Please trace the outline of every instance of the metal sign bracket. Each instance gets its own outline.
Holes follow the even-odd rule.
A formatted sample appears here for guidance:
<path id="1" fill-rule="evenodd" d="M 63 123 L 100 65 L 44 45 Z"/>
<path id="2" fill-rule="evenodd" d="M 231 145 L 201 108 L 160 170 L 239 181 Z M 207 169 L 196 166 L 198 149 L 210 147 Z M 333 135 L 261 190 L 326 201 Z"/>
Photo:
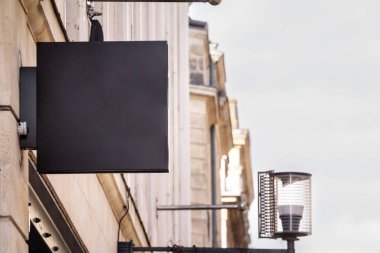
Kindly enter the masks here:
<path id="1" fill-rule="evenodd" d="M 20 137 L 20 149 L 37 149 L 37 92 L 36 71 L 36 67 L 21 67 L 20 70 L 20 122 L 18 130 Z"/>

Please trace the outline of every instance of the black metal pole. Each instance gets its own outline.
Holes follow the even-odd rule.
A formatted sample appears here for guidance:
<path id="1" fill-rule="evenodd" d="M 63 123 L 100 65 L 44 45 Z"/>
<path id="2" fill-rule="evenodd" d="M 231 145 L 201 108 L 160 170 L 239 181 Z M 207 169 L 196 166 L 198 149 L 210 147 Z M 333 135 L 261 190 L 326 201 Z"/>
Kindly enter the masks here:
<path id="1" fill-rule="evenodd" d="M 169 252 L 196 253 L 248 253 L 285 253 L 286 251 L 287 250 L 277 249 L 262 249 L 234 248 L 221 248 L 187 247 L 182 247 L 179 246 L 175 247 L 133 247 L 133 252 L 145 252 L 149 251 L 154 252 Z M 124 253 L 126 251 L 119 251 L 120 253 Z"/>
<path id="2" fill-rule="evenodd" d="M 246 210 L 248 205 L 244 202 L 242 202 L 238 204 L 215 204 L 205 205 L 207 204 L 201 205 L 159 205 L 156 207 L 158 212 L 159 211 L 176 211 L 185 210 L 210 210 L 231 209 L 236 209 L 242 211 Z"/>
<path id="3" fill-rule="evenodd" d="M 214 205 L 218 204 L 217 203 L 217 190 L 216 179 L 217 175 L 216 170 L 216 153 L 215 132 L 215 125 L 212 125 L 210 129 L 210 141 L 211 145 L 210 149 L 211 157 L 211 203 Z M 212 210 L 211 214 L 212 232 L 212 247 L 216 247 L 217 246 L 218 226 L 218 219 L 216 210 Z"/>
<path id="4" fill-rule="evenodd" d="M 286 249 L 263 249 L 241 248 L 230 248 L 196 247 L 195 245 L 192 247 L 183 247 L 179 246 L 169 247 L 135 247 L 132 241 L 128 242 L 118 242 L 118 253 L 123 253 L 146 252 L 162 252 L 185 253 L 287 253 Z"/>
<path id="5" fill-rule="evenodd" d="M 287 253 L 295 253 L 294 240 L 290 239 L 288 239 L 287 242 Z"/>

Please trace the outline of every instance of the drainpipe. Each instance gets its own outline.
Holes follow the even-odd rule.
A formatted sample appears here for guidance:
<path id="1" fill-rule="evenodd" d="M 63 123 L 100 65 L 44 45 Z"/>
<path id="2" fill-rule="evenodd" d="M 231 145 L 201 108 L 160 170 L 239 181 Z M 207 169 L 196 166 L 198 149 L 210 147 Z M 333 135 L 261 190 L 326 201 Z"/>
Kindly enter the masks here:
<path id="1" fill-rule="evenodd" d="M 212 125 L 210 129 L 210 133 L 211 151 L 211 202 L 213 205 L 217 204 L 216 183 L 216 156 L 215 135 L 215 125 Z M 212 210 L 212 247 L 216 247 L 217 245 L 217 232 L 218 234 L 217 225 L 217 212 L 216 210 Z"/>

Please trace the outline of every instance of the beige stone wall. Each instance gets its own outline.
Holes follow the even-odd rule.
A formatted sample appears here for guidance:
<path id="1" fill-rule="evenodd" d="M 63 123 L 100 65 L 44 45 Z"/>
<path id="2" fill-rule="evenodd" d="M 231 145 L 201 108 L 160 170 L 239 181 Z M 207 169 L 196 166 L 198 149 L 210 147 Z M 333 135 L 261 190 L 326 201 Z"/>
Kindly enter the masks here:
<path id="1" fill-rule="evenodd" d="M 216 101 L 216 89 L 211 87 L 199 86 L 191 85 L 190 107 L 191 149 L 191 204 L 212 204 L 211 167 L 211 142 L 210 129 L 212 125 L 216 124 L 218 115 Z M 202 247 L 212 247 L 212 216 L 211 211 L 206 211 L 192 211 L 192 238 L 195 245 Z M 222 137 L 216 127 L 215 137 L 216 151 L 216 169 L 215 173 L 216 177 L 216 198 L 218 203 L 220 203 L 220 185 L 219 168 L 222 155 L 220 146 Z M 216 224 L 217 232 L 216 244 L 220 246 L 220 211 L 216 212 L 218 223 Z"/>
<path id="2" fill-rule="evenodd" d="M 250 156 L 250 139 L 248 129 L 239 129 L 238 109 L 236 100 L 230 99 L 229 102 L 231 116 L 231 120 L 233 128 L 232 132 L 233 136 L 233 147 L 229 152 L 228 157 L 229 159 L 226 168 L 227 171 L 222 194 L 224 203 L 233 203 L 246 202 L 249 206 L 252 202 L 254 198 L 254 188 L 252 176 L 252 168 Z M 223 212 L 222 223 L 224 233 L 222 235 L 223 246 L 228 247 L 248 247 L 250 243 L 248 213 L 247 211 L 243 212 L 239 212 L 231 210 L 227 210 Z"/>
<path id="3" fill-rule="evenodd" d="M 210 154 L 210 125 L 208 117 L 207 97 L 201 97 L 191 96 L 190 106 L 191 132 L 191 204 L 211 204 L 211 177 Z M 212 227 L 211 220 L 211 211 L 192 211 L 192 233 L 193 243 L 198 246 L 211 246 Z"/>
<path id="4" fill-rule="evenodd" d="M 0 112 L 0 252 L 27 252 L 28 227 L 29 223 L 28 210 L 28 171 L 27 167 L 28 157 L 26 152 L 19 149 L 19 139 L 17 133 L 17 123 L 15 118 L 11 112 L 12 110 L 19 118 L 19 98 L 18 94 L 19 67 L 24 66 L 35 66 L 36 61 L 35 56 L 35 39 L 48 39 L 51 35 L 52 29 L 42 29 L 43 26 L 44 14 L 52 12 L 52 6 L 48 4 L 40 5 L 38 1 L 26 1 L 2 0 L 0 3 L 0 104 L 3 108 Z"/>
<path id="5" fill-rule="evenodd" d="M 19 151 L 18 144 L 18 138 L 16 130 L 16 121 L 11 113 L 2 111 L 0 114 L 0 202 L 0 252 L 27 252 L 22 250 L 28 249 L 25 241 L 28 237 L 28 173 L 25 164 L 25 153 Z"/>

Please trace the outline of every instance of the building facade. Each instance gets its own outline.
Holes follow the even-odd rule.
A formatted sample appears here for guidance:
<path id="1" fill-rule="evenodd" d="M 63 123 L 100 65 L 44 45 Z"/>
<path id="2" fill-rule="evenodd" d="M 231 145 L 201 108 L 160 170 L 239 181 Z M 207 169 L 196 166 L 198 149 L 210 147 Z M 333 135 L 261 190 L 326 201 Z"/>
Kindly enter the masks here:
<path id="1" fill-rule="evenodd" d="M 235 99 L 230 99 L 229 102 L 231 117 L 233 141 L 233 147 L 228 154 L 228 160 L 225 164 L 222 177 L 224 179 L 222 185 L 222 202 L 226 204 L 237 203 L 245 203 L 250 206 L 254 199 L 254 191 L 252 174 L 250 138 L 248 129 L 240 128 L 239 124 L 237 102 Z M 241 248 L 248 248 L 251 242 L 249 232 L 249 222 L 248 211 L 240 212 L 233 210 L 222 210 L 222 225 L 225 232 L 222 239 L 224 247 Z M 234 233 L 229 233 L 229 231 L 234 231 Z"/>
<path id="2" fill-rule="evenodd" d="M 172 245 L 223 246 L 238 245 L 240 234 L 248 235 L 246 224 L 243 232 L 238 232 L 240 214 L 235 217 L 235 211 L 210 211 L 157 211 L 157 205 L 223 204 L 228 202 L 225 197 L 228 187 L 237 183 L 239 177 L 249 180 L 239 184 L 240 191 L 233 203 L 245 202 L 250 203 L 253 198 L 249 156 L 249 137 L 246 132 L 240 133 L 234 125 L 234 116 L 231 112 L 231 104 L 226 95 L 224 55 L 210 47 L 206 23 L 191 21 L 189 26 L 188 11 L 189 3 L 120 3 L 96 2 L 93 9 L 103 14 L 94 18 L 102 24 L 105 41 L 163 40 L 168 42 L 169 84 L 168 102 L 169 128 L 169 174 L 135 174 L 131 173 L 113 174 L 40 174 L 36 172 L 38 150 L 21 150 L 17 131 L 20 108 L 19 82 L 20 78 L 20 67 L 35 67 L 37 63 L 36 56 L 36 42 L 88 42 L 91 24 L 87 14 L 88 9 L 86 1 L 68 0 L 0 0 L 0 253 L 73 252 L 117 252 L 117 242 L 133 240 L 136 246 L 163 246 Z M 226 242 L 227 235 L 234 235 L 233 239 Z"/>
<path id="3" fill-rule="evenodd" d="M 236 101 L 228 98 L 226 91 L 226 79 L 224 59 L 224 54 L 215 48 L 215 44 L 210 42 L 208 34 L 208 24 L 204 22 L 190 19 L 189 63 L 190 67 L 190 112 L 191 166 L 191 204 L 222 204 L 237 205 L 244 204 L 249 205 L 253 200 L 253 187 L 249 137 L 248 130 L 239 128 L 238 123 Z M 249 227 L 247 211 L 223 209 L 219 211 L 192 211 L 192 240 L 197 245 L 219 247 L 234 247 L 247 248 L 250 242 L 248 231 Z"/>
<path id="4" fill-rule="evenodd" d="M 188 50 L 188 3 L 95 3 L 95 10 L 103 13 L 97 18 L 103 26 L 104 41 L 142 40 L 167 40 L 169 47 L 169 132 L 170 174 L 93 174 L 67 175 L 40 175 L 35 171 L 37 151 L 20 151 L 16 120 L 19 116 L 19 67 L 36 66 L 36 42 L 56 42 L 89 41 L 90 23 L 87 14 L 86 1 L 68 0 L 1 0 L 0 5 L 0 199 L 0 253 L 48 252 L 117 252 L 117 241 L 133 240 L 136 245 L 150 245 L 191 244 L 191 237 L 189 233 L 191 218 L 188 212 L 156 212 L 156 205 L 183 203 L 190 204 L 189 159 L 189 122 L 188 118 L 189 104 L 188 95 L 189 91 Z M 126 211 L 129 202 L 129 213 L 121 220 Z"/>

